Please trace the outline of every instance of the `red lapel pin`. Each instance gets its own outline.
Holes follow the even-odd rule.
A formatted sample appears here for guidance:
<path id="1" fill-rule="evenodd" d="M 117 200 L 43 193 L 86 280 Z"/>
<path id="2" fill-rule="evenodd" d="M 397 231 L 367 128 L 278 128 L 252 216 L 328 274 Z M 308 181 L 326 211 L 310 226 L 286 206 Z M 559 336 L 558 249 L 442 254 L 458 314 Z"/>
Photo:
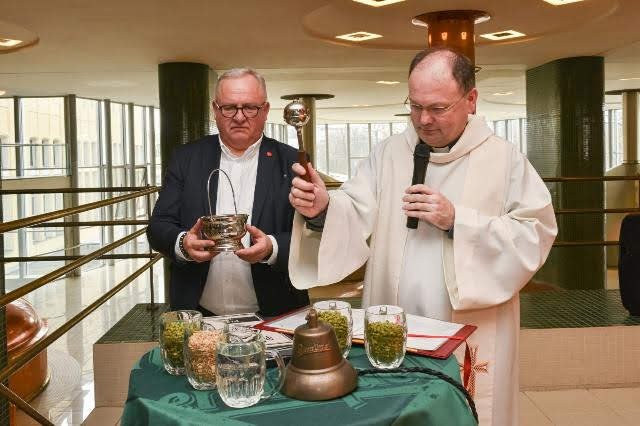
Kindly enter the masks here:
<path id="1" fill-rule="evenodd" d="M 271 151 L 267 151 L 266 154 L 267 157 L 272 157 L 272 155 L 273 155 Z"/>

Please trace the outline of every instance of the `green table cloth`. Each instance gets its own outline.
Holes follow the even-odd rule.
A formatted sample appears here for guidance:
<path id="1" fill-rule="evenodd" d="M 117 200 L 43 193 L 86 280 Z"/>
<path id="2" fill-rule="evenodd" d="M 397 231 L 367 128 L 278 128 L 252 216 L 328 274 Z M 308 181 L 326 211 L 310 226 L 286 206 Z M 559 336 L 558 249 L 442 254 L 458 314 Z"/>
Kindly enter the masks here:
<path id="1" fill-rule="evenodd" d="M 353 393 L 335 400 L 315 402 L 293 400 L 279 393 L 272 398 L 251 407 L 240 409 L 228 408 L 222 401 L 216 391 L 199 391 L 192 389 L 185 376 L 172 376 L 164 371 L 159 350 L 155 348 L 143 356 L 131 370 L 128 395 L 121 421 L 121 425 L 270 425 L 279 426 L 294 425 L 298 426 L 317 425 L 327 426 L 350 425 L 476 425 L 475 421 L 464 397 L 460 391 L 442 380 L 422 373 L 411 373 L 377 374 L 360 376 L 358 388 Z M 460 380 L 459 367 L 454 357 L 444 360 L 407 355 L 401 367 L 426 367 L 445 373 L 456 380 Z M 358 370 L 371 368 L 363 348 L 353 346 L 348 359 Z M 278 375 L 272 368 L 270 374 Z"/>

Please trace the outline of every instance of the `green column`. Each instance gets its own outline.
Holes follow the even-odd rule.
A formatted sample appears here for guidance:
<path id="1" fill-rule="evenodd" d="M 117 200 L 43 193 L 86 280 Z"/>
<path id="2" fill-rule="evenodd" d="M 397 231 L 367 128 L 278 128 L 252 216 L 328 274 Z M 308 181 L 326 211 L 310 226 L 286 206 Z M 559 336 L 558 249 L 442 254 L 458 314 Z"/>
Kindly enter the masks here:
<path id="1" fill-rule="evenodd" d="M 209 67 L 204 63 L 161 63 L 158 68 L 159 86 L 161 141 L 161 158 L 163 169 L 167 166 L 169 158 L 176 146 L 190 142 L 209 134 L 210 108 L 209 99 Z"/>
<path id="2" fill-rule="evenodd" d="M 604 168 L 603 123 L 604 79 L 604 61 L 602 57 L 576 57 L 557 60 L 526 71 L 527 107 L 527 152 L 529 160 L 543 177 L 603 176 Z M 579 246 L 553 248 L 546 264 L 537 275 L 535 279 L 567 289 L 584 289 L 605 288 L 605 262 L 603 246 Z M 602 182 L 581 182 L 577 183 L 558 183 L 549 185 L 555 209 L 572 208 L 604 208 L 604 187 Z M 604 214 L 558 214 L 559 233 L 556 241 L 602 241 L 604 237 Z"/>
<path id="3" fill-rule="evenodd" d="M 205 64 L 174 62 L 159 64 L 158 69 L 160 112 L 160 125 L 161 157 L 163 176 L 173 151 L 178 146 L 198 139 L 210 133 L 209 67 Z M 165 301 L 169 301 L 170 260 L 164 260 Z"/>

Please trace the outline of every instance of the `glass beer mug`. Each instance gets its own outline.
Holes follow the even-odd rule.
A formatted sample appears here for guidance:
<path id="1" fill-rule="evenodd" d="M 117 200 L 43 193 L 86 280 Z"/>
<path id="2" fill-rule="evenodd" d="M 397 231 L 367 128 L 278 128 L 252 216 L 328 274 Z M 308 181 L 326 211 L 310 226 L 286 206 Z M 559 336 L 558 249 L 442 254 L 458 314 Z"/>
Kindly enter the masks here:
<path id="1" fill-rule="evenodd" d="M 251 406 L 262 400 L 268 399 L 281 389 L 284 381 L 285 367 L 283 360 L 277 351 L 266 349 L 264 338 L 258 330 L 238 326 L 228 325 L 225 330 L 222 340 L 217 343 L 216 366 L 217 370 L 216 381 L 218 391 L 223 402 L 228 406 L 236 408 L 242 408 Z M 266 368 L 266 362 L 267 358 L 276 360 L 279 372 L 278 384 L 269 392 L 265 394 Z"/>

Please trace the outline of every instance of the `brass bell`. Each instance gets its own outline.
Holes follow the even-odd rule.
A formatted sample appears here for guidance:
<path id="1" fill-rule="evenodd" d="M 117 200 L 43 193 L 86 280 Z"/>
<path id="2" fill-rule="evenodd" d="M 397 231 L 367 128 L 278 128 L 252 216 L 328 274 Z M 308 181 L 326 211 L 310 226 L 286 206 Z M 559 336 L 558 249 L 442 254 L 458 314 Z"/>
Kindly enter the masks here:
<path id="1" fill-rule="evenodd" d="M 292 358 L 286 369 L 284 384 L 281 390 L 283 394 L 295 399 L 309 401 L 327 400 L 337 398 L 350 393 L 357 387 L 358 377 L 356 371 L 350 363 L 342 356 L 335 333 L 332 327 L 318 319 L 316 310 L 312 308 L 306 318 L 308 322 L 297 327 L 294 332 L 293 351 Z"/>

